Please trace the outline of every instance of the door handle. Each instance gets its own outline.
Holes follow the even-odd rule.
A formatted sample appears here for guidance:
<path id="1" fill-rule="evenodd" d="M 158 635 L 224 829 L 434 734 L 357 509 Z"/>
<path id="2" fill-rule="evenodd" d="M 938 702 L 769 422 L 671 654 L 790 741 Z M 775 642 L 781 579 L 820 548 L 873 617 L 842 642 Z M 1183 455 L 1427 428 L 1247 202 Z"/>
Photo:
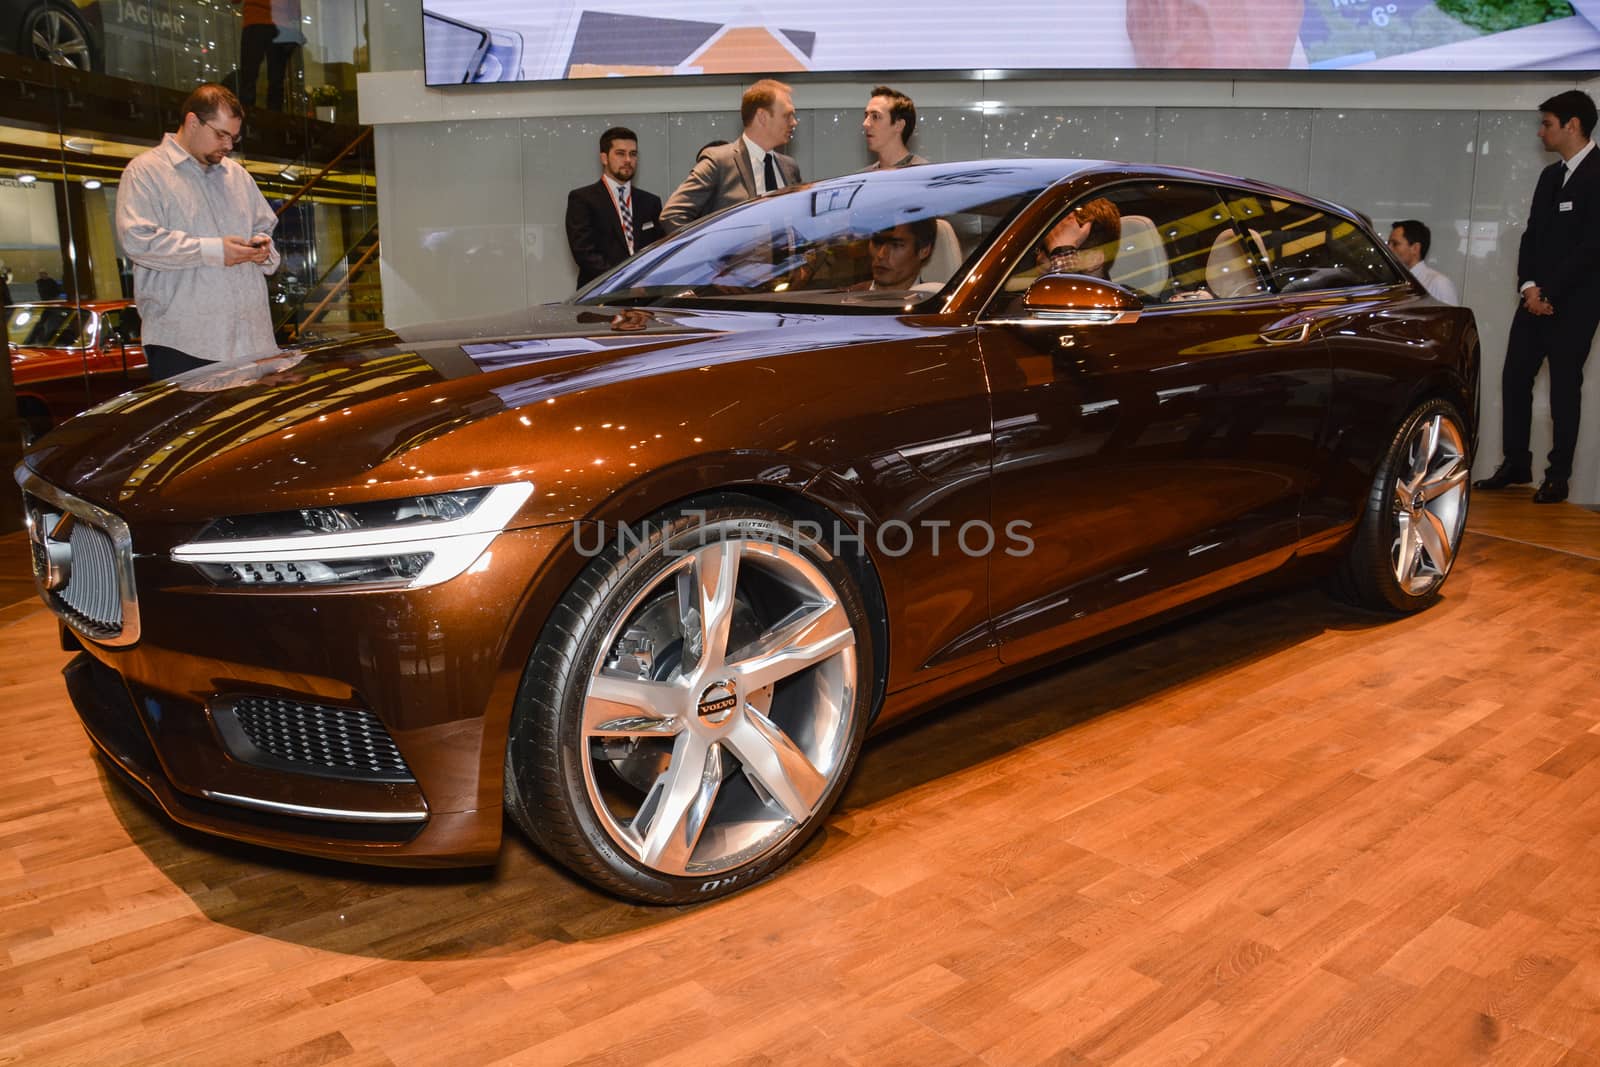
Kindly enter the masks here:
<path id="1" fill-rule="evenodd" d="M 1308 320 L 1294 326 L 1258 334 L 1259 340 L 1268 344 L 1278 345 L 1303 343 L 1309 336 L 1312 323 Z"/>

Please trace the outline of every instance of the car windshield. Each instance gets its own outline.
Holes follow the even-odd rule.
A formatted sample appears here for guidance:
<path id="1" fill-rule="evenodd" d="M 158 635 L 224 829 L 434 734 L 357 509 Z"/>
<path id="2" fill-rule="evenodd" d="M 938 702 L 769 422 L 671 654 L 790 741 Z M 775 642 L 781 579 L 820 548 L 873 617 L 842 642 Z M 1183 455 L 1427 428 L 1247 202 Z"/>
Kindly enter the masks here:
<path id="1" fill-rule="evenodd" d="M 897 313 L 931 301 L 963 275 L 962 267 L 1022 208 L 1058 176 L 1004 163 L 976 163 L 963 166 L 914 167 L 843 177 L 800 187 L 739 205 L 648 248 L 578 294 L 573 301 L 581 305 L 674 306 L 797 305 L 866 312 Z"/>
<path id="2" fill-rule="evenodd" d="M 8 338 L 11 343 L 23 347 L 80 347 L 83 343 L 83 314 L 76 308 L 59 305 L 20 305 L 8 308 Z"/>

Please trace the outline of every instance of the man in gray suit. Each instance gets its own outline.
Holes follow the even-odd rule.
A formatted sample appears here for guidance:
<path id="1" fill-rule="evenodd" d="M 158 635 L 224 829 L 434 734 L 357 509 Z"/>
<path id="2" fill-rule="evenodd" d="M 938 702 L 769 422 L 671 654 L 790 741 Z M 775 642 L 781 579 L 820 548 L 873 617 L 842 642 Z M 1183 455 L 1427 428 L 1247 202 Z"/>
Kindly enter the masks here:
<path id="1" fill-rule="evenodd" d="M 798 122 L 789 85 L 770 79 L 762 79 L 744 92 L 740 109 L 745 132 L 736 143 L 706 148 L 686 179 L 669 198 L 661 211 L 660 224 L 668 234 L 707 214 L 802 181 L 795 159 L 776 150 L 790 141 Z"/>

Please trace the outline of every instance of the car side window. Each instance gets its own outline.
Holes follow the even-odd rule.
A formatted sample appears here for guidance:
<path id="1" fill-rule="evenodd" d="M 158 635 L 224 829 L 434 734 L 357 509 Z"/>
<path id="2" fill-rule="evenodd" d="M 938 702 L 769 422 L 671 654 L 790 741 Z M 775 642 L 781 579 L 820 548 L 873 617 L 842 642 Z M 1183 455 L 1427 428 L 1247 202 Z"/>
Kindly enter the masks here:
<path id="1" fill-rule="evenodd" d="M 998 307 L 1006 317 L 1023 314 L 1022 296 L 1037 277 L 1053 271 L 1099 276 L 1138 293 L 1147 305 L 1242 296 L 1261 288 L 1248 255 L 1241 251 L 1231 259 L 1226 250 L 1242 248 L 1231 219 L 1216 191 L 1209 186 L 1180 182 L 1136 182 L 1099 189 L 1073 202 L 1050 224 L 1005 282 Z M 1214 278 L 1222 292 L 1212 288 Z"/>
<path id="2" fill-rule="evenodd" d="M 1343 216 L 1312 206 L 1240 190 L 1228 190 L 1223 193 L 1230 212 L 1240 226 L 1259 241 L 1273 289 L 1281 293 L 1301 292 L 1391 284 L 1399 281 L 1387 257 L 1358 225 Z"/>
<path id="3" fill-rule="evenodd" d="M 101 343 L 114 342 L 119 338 L 123 344 L 137 344 L 139 340 L 139 319 L 136 311 L 131 308 L 109 310 L 101 313 L 98 337 Z"/>

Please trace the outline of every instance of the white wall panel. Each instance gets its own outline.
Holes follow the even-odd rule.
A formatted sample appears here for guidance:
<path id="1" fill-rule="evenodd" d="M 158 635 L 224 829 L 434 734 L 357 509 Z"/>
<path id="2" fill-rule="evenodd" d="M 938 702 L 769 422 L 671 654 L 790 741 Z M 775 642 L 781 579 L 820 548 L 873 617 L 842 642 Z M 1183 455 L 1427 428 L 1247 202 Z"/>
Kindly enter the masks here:
<path id="1" fill-rule="evenodd" d="M 1309 179 L 1304 190 L 1366 213 L 1384 239 L 1397 219 L 1416 218 L 1428 225 L 1434 238 L 1427 262 L 1451 278 L 1460 292 L 1467 280 L 1467 239 L 1477 147 L 1478 118 L 1475 112 L 1443 111 L 1378 111 L 1359 109 L 1330 109 L 1313 112 Z"/>
<path id="2" fill-rule="evenodd" d="M 519 120 L 487 122 L 434 123 L 384 128 L 376 139 L 376 156 L 379 179 L 380 263 L 386 319 L 392 324 L 491 314 L 520 306 L 527 298 L 524 258 L 527 241 L 523 225 L 523 156 Z"/>
<path id="3" fill-rule="evenodd" d="M 1155 111 L 1150 108 L 1125 108 L 1036 105 L 1032 106 L 990 106 L 983 113 L 984 155 L 992 158 L 1025 157 L 1063 157 L 1150 162 L 1156 158 Z"/>
<path id="4" fill-rule="evenodd" d="M 1161 108 L 1156 112 L 1156 162 L 1192 166 L 1281 184 L 1294 189 L 1306 189 L 1309 183 L 1312 111 L 1299 109 Z"/>

